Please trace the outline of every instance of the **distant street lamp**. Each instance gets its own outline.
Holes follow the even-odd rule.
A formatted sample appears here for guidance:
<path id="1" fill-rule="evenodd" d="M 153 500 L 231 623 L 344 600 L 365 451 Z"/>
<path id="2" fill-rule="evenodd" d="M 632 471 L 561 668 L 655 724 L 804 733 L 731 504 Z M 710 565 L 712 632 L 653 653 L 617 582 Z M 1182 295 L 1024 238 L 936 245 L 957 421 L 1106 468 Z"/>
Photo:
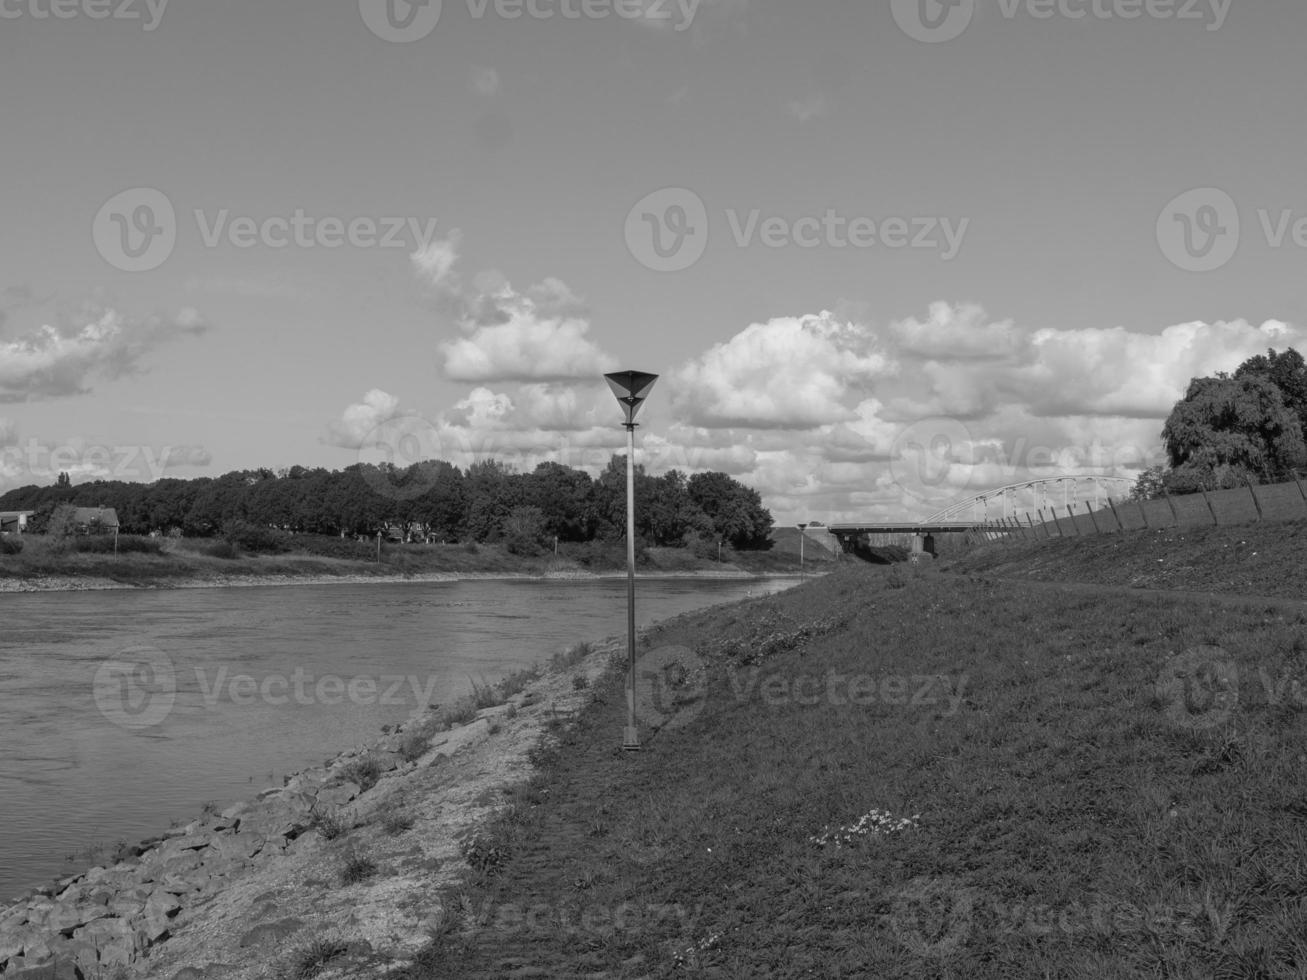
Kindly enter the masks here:
<path id="1" fill-rule="evenodd" d="M 804 546 L 806 535 L 806 528 L 810 525 L 807 523 L 799 523 L 795 526 L 800 530 L 800 573 L 802 577 L 804 573 Z"/>
<path id="2" fill-rule="evenodd" d="M 624 734 L 623 747 L 626 751 L 640 749 L 635 712 L 636 684 L 635 653 L 635 588 L 634 441 L 635 417 L 657 379 L 657 375 L 632 370 L 606 374 L 605 378 L 624 411 L 624 426 L 627 432 L 627 529 L 628 601 L 628 642 L 629 672 L 627 692 L 628 706 L 628 721 Z"/>

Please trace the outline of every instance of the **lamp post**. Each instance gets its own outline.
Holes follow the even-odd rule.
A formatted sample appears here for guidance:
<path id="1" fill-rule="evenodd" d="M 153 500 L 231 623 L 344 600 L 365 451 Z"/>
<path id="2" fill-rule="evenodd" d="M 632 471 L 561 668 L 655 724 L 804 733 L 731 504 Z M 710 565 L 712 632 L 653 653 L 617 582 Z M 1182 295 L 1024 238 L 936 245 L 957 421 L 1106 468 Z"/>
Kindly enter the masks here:
<path id="1" fill-rule="evenodd" d="M 628 644 L 629 672 L 627 689 L 628 719 L 623 741 L 623 749 L 632 751 L 640 749 L 635 712 L 636 684 L 635 655 L 635 594 L 634 443 L 635 417 L 657 379 L 657 375 L 633 371 L 623 371 L 604 375 L 606 380 L 624 411 L 624 424 L 627 434 L 627 530 L 628 602 Z"/>
<path id="2" fill-rule="evenodd" d="M 796 525 L 800 532 L 800 573 L 802 578 L 804 572 L 804 546 L 806 535 L 806 528 L 810 525 L 807 523 L 799 523 Z"/>

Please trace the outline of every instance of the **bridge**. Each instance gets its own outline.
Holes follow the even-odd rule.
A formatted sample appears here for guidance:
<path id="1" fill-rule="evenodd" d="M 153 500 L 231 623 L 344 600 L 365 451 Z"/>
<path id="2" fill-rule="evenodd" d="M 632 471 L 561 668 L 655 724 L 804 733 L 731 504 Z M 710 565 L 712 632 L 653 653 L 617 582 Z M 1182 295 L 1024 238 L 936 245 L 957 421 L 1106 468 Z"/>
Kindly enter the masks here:
<path id="1" fill-rule="evenodd" d="M 1062 476 L 1021 482 L 985 491 L 955 502 L 923 521 L 895 522 L 874 521 L 832 524 L 826 530 L 838 539 L 844 552 L 875 546 L 896 545 L 909 548 L 911 560 L 919 560 L 925 554 L 936 554 L 935 535 L 982 534 L 988 537 L 1003 536 L 1018 525 L 1043 524 L 1055 515 L 1058 496 L 1067 514 L 1074 514 L 1075 504 L 1088 511 L 1106 507 L 1112 490 L 1119 494 L 1135 485 L 1128 478 L 1097 476 Z"/>

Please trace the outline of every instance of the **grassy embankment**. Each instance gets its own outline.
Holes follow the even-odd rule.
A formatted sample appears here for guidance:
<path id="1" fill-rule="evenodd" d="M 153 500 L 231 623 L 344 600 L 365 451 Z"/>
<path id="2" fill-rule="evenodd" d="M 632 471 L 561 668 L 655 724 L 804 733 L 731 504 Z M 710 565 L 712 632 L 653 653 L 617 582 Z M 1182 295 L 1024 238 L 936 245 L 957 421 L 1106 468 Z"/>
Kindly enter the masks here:
<path id="1" fill-rule="evenodd" d="M 1013 541 L 941 562 L 945 570 L 980 573 L 1039 581 L 1072 581 L 1155 589 L 1196 590 L 1307 599 L 1307 580 L 1303 574 L 1307 545 L 1307 520 L 1227 526 L 1176 527 L 1092 536 Z"/>
<path id="2" fill-rule="evenodd" d="M 537 752 L 541 775 L 510 793 L 500 818 L 466 846 L 472 871 L 461 894 L 431 897 L 444 923 L 408 977 L 597 976 L 1102 977 L 1307 976 L 1307 730 L 1301 681 L 1307 678 L 1307 616 L 1253 603 L 1238 609 L 1127 593 L 1111 601 L 967 576 L 846 565 L 835 574 L 783 594 L 682 617 L 659 628 L 645 641 L 649 650 L 680 644 L 688 678 L 672 673 L 658 706 L 667 723 L 635 754 L 619 749 L 625 706 L 620 671 L 594 687 L 595 698 L 570 727 L 559 726 Z M 1140 535 L 1136 558 L 1159 557 L 1157 542 Z"/>
<path id="3" fill-rule="evenodd" d="M 99 579 L 136 587 L 248 579 L 373 577 L 442 574 L 519 574 L 600 573 L 624 570 L 626 557 L 623 543 L 561 544 L 557 558 L 550 551 L 534 556 L 512 554 L 500 545 L 449 545 L 383 544 L 380 563 L 376 559 L 376 544 L 306 536 L 292 538 L 293 550 L 283 554 L 249 554 L 212 540 L 155 539 L 120 536 L 118 554 L 112 553 L 112 538 L 81 539 L 59 543 L 34 534 L 21 537 L 22 551 L 0 555 L 0 580 Z M 637 566 L 640 573 L 730 572 L 752 574 L 797 572 L 798 561 L 784 549 L 761 552 L 738 552 L 727 549 L 720 564 L 713 558 L 698 558 L 688 549 L 650 548 L 642 552 Z M 817 563 L 809 553 L 806 564 L 811 570 Z"/>

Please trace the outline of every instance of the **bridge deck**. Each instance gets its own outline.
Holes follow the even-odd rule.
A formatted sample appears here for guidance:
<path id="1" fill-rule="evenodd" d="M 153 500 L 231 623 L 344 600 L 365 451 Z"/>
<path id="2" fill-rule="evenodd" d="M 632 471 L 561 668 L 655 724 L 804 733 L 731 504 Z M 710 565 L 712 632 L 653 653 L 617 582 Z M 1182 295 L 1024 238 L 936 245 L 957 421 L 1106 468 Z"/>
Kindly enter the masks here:
<path id="1" fill-rule="evenodd" d="M 976 529 L 979 525 L 975 522 L 945 522 L 917 523 L 904 522 L 896 523 L 836 524 L 827 526 L 828 533 L 838 536 L 868 533 L 877 534 L 908 533 L 928 534 L 945 533 L 962 533 Z"/>

